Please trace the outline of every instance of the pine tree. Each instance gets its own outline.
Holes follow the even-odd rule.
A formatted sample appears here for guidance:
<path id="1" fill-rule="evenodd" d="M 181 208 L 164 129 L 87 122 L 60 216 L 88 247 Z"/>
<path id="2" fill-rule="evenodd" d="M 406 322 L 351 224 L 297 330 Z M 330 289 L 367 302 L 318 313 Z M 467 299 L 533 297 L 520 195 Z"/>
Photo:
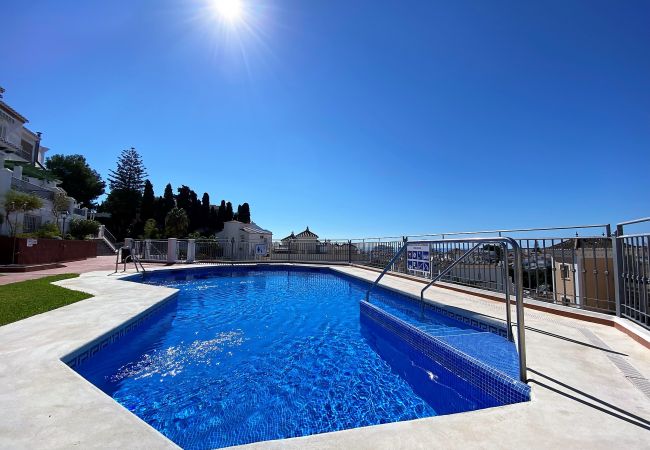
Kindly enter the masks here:
<path id="1" fill-rule="evenodd" d="M 141 202 L 146 171 L 141 158 L 135 149 L 131 148 L 122 152 L 118 158 L 116 170 L 111 170 L 108 178 L 111 191 L 103 205 L 103 209 L 111 214 L 109 227 L 119 239 L 134 233 L 137 214 Z"/>
<path id="2" fill-rule="evenodd" d="M 140 221 L 144 222 L 151 218 L 154 218 L 154 209 L 155 197 L 152 183 L 147 179 L 144 184 L 144 188 L 140 210 Z"/>
<path id="3" fill-rule="evenodd" d="M 123 150 L 118 158 L 116 170 L 110 170 L 108 176 L 110 191 L 122 190 L 127 191 L 136 191 L 142 193 L 144 185 L 144 180 L 147 175 L 146 168 L 145 168 L 141 157 L 134 147 L 130 147 L 132 148 Z"/>

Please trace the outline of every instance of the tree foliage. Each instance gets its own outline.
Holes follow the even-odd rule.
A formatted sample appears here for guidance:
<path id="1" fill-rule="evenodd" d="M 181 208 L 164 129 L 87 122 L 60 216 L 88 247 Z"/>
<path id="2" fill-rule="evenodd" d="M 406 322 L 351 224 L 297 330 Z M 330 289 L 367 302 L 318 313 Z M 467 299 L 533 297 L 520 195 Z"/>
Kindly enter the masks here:
<path id="1" fill-rule="evenodd" d="M 100 211 L 110 213 L 111 217 L 107 225 L 119 239 L 130 236 L 142 236 L 149 238 L 165 235 L 173 237 L 185 237 L 189 231 L 195 235 L 209 236 L 223 230 L 224 222 L 231 220 L 236 216 L 246 223 L 251 221 L 249 203 L 240 204 L 235 215 L 232 204 L 222 199 L 218 207 L 210 204 L 210 195 L 206 192 L 200 197 L 187 185 L 178 186 L 176 196 L 170 182 L 166 185 L 162 196 L 156 198 L 154 187 L 149 179 L 145 179 L 146 171 L 140 155 L 133 148 L 123 151 L 118 159 L 116 170 L 113 170 L 108 178 L 111 191 L 106 200 L 100 207 Z"/>
<path id="2" fill-rule="evenodd" d="M 3 205 L 6 213 L 11 235 L 15 237 L 16 230 L 15 225 L 15 221 L 12 221 L 10 215 L 20 212 L 24 212 L 23 213 L 42 208 L 43 202 L 40 198 L 34 195 L 13 190 L 10 190 L 5 196 L 4 204 Z"/>
<path id="3" fill-rule="evenodd" d="M 186 235 L 188 228 L 189 222 L 187 214 L 184 209 L 178 208 L 173 208 L 167 215 L 165 219 L 165 232 L 168 237 L 182 237 Z"/>
<path id="4" fill-rule="evenodd" d="M 100 228 L 100 223 L 96 221 L 92 220 L 82 219 L 74 219 L 70 221 L 69 231 L 72 236 L 77 239 L 84 239 L 90 236 L 95 236 Z"/>
<path id="5" fill-rule="evenodd" d="M 146 170 L 141 157 L 134 147 L 130 147 L 132 148 L 123 150 L 118 158 L 116 170 L 110 170 L 108 178 L 111 191 L 119 190 L 134 191 L 142 192 L 147 174 Z"/>
<path id="6" fill-rule="evenodd" d="M 135 233 L 136 219 L 141 203 L 146 174 L 146 170 L 140 156 L 135 149 L 123 150 L 118 160 L 116 170 L 111 170 L 108 178 L 111 191 L 101 209 L 111 213 L 109 224 L 115 235 L 120 239 Z"/>
<path id="7" fill-rule="evenodd" d="M 154 210 L 155 196 L 152 183 L 147 179 L 144 184 L 143 194 L 140 209 L 140 220 L 143 221 L 154 217 Z"/>
<path id="8" fill-rule="evenodd" d="M 144 239 L 155 239 L 159 237 L 158 225 L 155 219 L 151 218 L 145 222 L 144 227 L 143 235 Z"/>
<path id="9" fill-rule="evenodd" d="M 46 167 L 55 177 L 61 181 L 60 187 L 65 190 L 68 195 L 73 198 L 81 205 L 89 208 L 94 206 L 94 202 L 100 195 L 104 194 L 106 185 L 97 171 L 91 168 L 87 162 L 84 156 L 78 154 L 70 155 L 66 155 L 56 154 L 47 159 L 45 163 Z"/>

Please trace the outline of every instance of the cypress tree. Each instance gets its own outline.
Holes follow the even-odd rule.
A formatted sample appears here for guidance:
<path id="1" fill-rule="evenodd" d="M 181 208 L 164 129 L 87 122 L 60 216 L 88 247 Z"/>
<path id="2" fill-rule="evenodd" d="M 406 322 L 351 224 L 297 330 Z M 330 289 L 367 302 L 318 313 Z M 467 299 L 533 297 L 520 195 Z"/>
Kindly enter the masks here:
<path id="1" fill-rule="evenodd" d="M 227 202 L 226 205 L 226 207 L 225 222 L 233 220 L 234 217 L 233 210 L 231 202 Z"/>
<path id="2" fill-rule="evenodd" d="M 218 214 L 217 231 L 219 231 L 223 230 L 224 226 L 225 225 L 223 225 L 226 220 L 226 204 L 225 200 L 222 200 L 218 209 Z"/>
<path id="3" fill-rule="evenodd" d="M 240 209 L 238 208 L 239 211 L 238 216 L 240 221 L 244 223 L 249 223 L 251 222 L 250 209 L 249 204 L 245 202 L 245 203 L 242 204 Z"/>
<path id="4" fill-rule="evenodd" d="M 210 234 L 220 231 L 223 227 L 222 223 L 220 229 L 219 223 L 218 208 L 213 206 L 211 206 L 209 211 L 209 215 L 208 226 Z"/>
<path id="5" fill-rule="evenodd" d="M 163 198 L 163 208 L 164 212 L 163 219 L 166 217 L 167 213 L 176 206 L 175 200 L 172 187 L 170 183 L 168 183 L 165 188 Z"/>
<path id="6" fill-rule="evenodd" d="M 191 200 L 190 196 L 191 194 L 191 190 L 187 185 L 183 185 L 177 189 L 178 194 L 176 196 L 176 207 L 185 210 L 187 214 L 191 208 Z"/>
<path id="7" fill-rule="evenodd" d="M 154 205 L 155 199 L 153 187 L 152 183 L 147 179 L 144 184 L 144 188 L 140 210 L 140 221 L 144 222 L 148 219 L 155 217 L 154 212 Z"/>
<path id="8" fill-rule="evenodd" d="M 207 230 L 211 228 L 210 221 L 210 200 L 209 195 L 206 191 L 202 196 L 201 205 L 200 224 L 200 228 Z"/>

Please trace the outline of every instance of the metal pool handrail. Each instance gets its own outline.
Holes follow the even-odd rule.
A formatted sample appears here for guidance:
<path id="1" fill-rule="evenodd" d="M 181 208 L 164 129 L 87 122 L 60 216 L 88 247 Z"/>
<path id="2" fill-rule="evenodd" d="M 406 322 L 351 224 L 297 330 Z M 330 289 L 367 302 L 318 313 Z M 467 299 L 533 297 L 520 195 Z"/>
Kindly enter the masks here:
<path id="1" fill-rule="evenodd" d="M 524 311 L 523 296 L 523 273 L 521 261 L 521 249 L 516 240 L 508 237 L 490 237 L 488 238 L 470 238 L 436 241 L 411 241 L 410 244 L 453 243 L 462 243 L 475 244 L 471 249 L 467 251 L 442 272 L 431 280 L 421 291 L 421 301 L 424 302 L 424 292 L 432 285 L 448 273 L 461 261 L 483 244 L 499 244 L 503 250 L 504 260 L 507 264 L 508 246 L 512 248 L 514 255 L 514 268 L 517 323 L 517 342 L 519 358 L 519 373 L 521 382 L 527 382 Z M 406 249 L 409 242 L 405 239 L 402 247 L 387 265 L 366 293 L 366 301 L 369 301 L 370 293 L 389 269 Z M 512 337 L 512 330 L 509 290 L 506 277 L 506 281 L 504 285 L 506 305 L 506 315 L 508 338 Z M 504 263 L 504 272 L 508 266 Z"/>
<path id="2" fill-rule="evenodd" d="M 389 269 L 402 254 L 407 247 L 408 240 L 406 237 L 403 242 L 403 246 L 399 249 L 397 253 L 394 255 L 378 277 L 367 291 L 366 294 L 366 301 L 369 302 L 369 298 L 370 294 L 378 284 L 379 282 L 387 272 Z"/>

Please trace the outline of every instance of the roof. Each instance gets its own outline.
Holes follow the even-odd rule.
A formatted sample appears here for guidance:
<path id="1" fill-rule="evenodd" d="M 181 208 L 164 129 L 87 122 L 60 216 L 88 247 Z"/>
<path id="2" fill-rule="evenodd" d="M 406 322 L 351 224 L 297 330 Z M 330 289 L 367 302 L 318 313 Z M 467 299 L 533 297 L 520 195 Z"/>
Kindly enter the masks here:
<path id="1" fill-rule="evenodd" d="M 281 240 L 281 241 L 285 241 L 292 240 L 296 239 L 296 237 L 293 231 L 292 232 L 289 236 L 288 236 L 282 239 Z"/>
<path id="2" fill-rule="evenodd" d="M 313 238 L 318 239 L 318 235 L 310 231 L 308 225 L 305 230 L 297 235 L 296 234 L 295 238 L 300 239 L 306 239 Z"/>
<path id="3" fill-rule="evenodd" d="M 2 109 L 24 123 L 30 122 L 28 120 L 28 119 L 23 116 L 7 104 L 4 101 L 0 100 L 0 109 Z"/>
<path id="4" fill-rule="evenodd" d="M 601 238 L 597 237 L 583 238 L 577 237 L 579 238 L 570 238 L 562 241 L 556 244 L 546 248 L 546 251 L 559 251 L 566 250 L 585 249 L 585 251 L 595 249 L 612 248 L 612 242 L 610 238 L 603 237 Z M 544 246 L 540 246 L 541 249 Z"/>
<path id="5" fill-rule="evenodd" d="M 251 224 L 244 224 L 246 225 L 240 229 L 249 233 L 266 234 L 272 234 L 272 232 L 268 230 L 262 228 L 253 222 L 249 223 Z"/>

